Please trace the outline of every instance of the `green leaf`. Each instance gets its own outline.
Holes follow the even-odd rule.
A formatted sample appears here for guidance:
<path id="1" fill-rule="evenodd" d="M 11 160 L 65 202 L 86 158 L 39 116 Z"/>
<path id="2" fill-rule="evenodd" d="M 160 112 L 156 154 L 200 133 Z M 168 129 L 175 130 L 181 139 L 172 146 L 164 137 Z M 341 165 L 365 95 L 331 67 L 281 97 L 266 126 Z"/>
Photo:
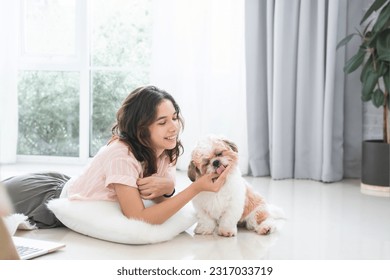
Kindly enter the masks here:
<path id="1" fill-rule="evenodd" d="M 363 102 L 366 102 L 371 100 L 372 96 L 373 93 L 371 92 L 367 94 L 362 94 L 361 99 Z"/>
<path id="2" fill-rule="evenodd" d="M 358 35 L 357 33 L 354 33 L 350 34 L 340 41 L 336 47 L 336 49 L 340 48 L 340 47 L 345 45 L 354 37 L 352 36 Z"/>
<path id="3" fill-rule="evenodd" d="M 362 82 L 363 84 L 362 91 L 364 96 L 365 95 L 366 95 L 373 91 L 378 81 L 378 77 L 379 78 L 376 72 L 372 71 L 368 71 L 366 79 Z"/>
<path id="4" fill-rule="evenodd" d="M 386 74 L 386 75 L 383 76 L 384 84 L 387 92 L 389 93 L 390 91 L 390 73 L 389 70 Z"/>
<path id="5" fill-rule="evenodd" d="M 373 27 L 373 29 L 376 33 L 377 32 L 381 31 L 383 27 L 385 27 L 386 24 L 390 18 L 390 3 L 388 3 L 381 11 L 378 17 L 376 22 Z"/>
<path id="6" fill-rule="evenodd" d="M 378 76 L 378 77 L 382 77 L 383 76 L 387 73 L 388 69 L 388 67 L 387 63 L 378 59 L 377 60 L 378 66 L 379 66 L 376 72 Z"/>
<path id="7" fill-rule="evenodd" d="M 379 33 L 377 41 L 377 47 L 376 45 L 378 56 L 378 60 L 386 61 L 390 62 L 390 29 L 387 29 Z"/>
<path id="8" fill-rule="evenodd" d="M 373 21 L 374 23 L 374 19 L 371 19 L 366 25 L 366 26 L 363 31 L 364 36 L 366 34 L 368 33 L 366 32 L 370 32 L 368 30 L 372 23 Z"/>
<path id="9" fill-rule="evenodd" d="M 360 23 L 361 24 L 375 11 L 382 7 L 385 2 L 387 2 L 387 0 L 376 0 L 369 8 L 363 17 Z"/>
<path id="10" fill-rule="evenodd" d="M 344 72 L 348 74 L 356 70 L 359 66 L 363 64 L 365 55 L 366 53 L 364 49 L 360 48 L 358 52 L 350 59 L 347 61 L 345 66 L 344 67 Z"/>
<path id="11" fill-rule="evenodd" d="M 378 60 L 380 60 L 390 62 L 390 49 L 388 52 L 383 54 L 379 56 L 378 55 Z"/>
<path id="12" fill-rule="evenodd" d="M 360 80 L 363 84 L 363 81 L 365 81 L 367 77 L 369 71 L 374 71 L 373 68 L 372 64 L 373 60 L 371 55 L 367 60 L 363 67 L 360 77 Z"/>
<path id="13" fill-rule="evenodd" d="M 379 108 L 379 107 L 384 105 L 384 100 L 385 100 L 383 91 L 379 88 L 373 92 L 372 99 L 372 101 L 375 107 Z"/>
<path id="14" fill-rule="evenodd" d="M 370 31 L 366 33 L 363 44 L 362 44 L 363 46 L 373 48 L 371 47 L 376 47 L 378 34 L 377 32 L 372 32 Z"/>

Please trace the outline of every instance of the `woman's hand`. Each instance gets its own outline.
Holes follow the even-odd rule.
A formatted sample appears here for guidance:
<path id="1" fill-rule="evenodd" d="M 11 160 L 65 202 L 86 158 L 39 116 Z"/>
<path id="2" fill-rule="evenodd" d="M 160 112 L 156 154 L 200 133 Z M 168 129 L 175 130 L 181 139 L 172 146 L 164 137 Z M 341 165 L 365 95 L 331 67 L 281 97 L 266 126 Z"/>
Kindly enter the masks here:
<path id="1" fill-rule="evenodd" d="M 214 192 L 218 192 L 220 189 L 224 184 L 226 180 L 226 178 L 229 174 L 232 168 L 236 167 L 232 164 L 233 165 L 230 165 L 219 175 L 215 173 L 210 174 L 206 174 L 197 179 L 196 181 L 192 183 L 199 192 L 204 191 Z"/>
<path id="2" fill-rule="evenodd" d="M 137 183 L 140 194 L 142 199 L 151 200 L 162 196 L 166 193 L 168 195 L 172 193 L 174 189 L 175 183 L 172 179 L 166 177 L 152 176 L 148 176 L 150 177 L 141 178 L 137 180 Z"/>
<path id="3" fill-rule="evenodd" d="M 215 173 L 210 174 L 206 174 L 199 178 L 193 183 L 199 191 L 203 191 L 218 192 L 225 182 L 227 177 L 232 169 L 235 168 L 238 162 L 238 154 L 235 152 L 231 150 L 225 150 L 227 151 L 223 151 L 223 156 L 227 157 L 229 161 L 229 163 L 226 169 L 219 175 Z"/>

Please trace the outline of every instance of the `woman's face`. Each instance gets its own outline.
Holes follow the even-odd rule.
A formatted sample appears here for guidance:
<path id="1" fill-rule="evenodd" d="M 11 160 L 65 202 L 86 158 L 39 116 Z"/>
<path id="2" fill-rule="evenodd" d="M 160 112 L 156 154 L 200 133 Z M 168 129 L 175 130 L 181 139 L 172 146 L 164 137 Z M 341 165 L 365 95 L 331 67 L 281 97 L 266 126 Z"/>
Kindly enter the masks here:
<path id="1" fill-rule="evenodd" d="M 157 107 L 157 116 L 153 123 L 149 126 L 150 138 L 152 144 L 152 148 L 156 151 L 156 156 L 158 157 L 166 150 L 170 150 L 176 147 L 177 140 L 178 134 L 180 130 L 180 124 L 178 118 L 177 113 L 171 101 L 165 98 Z"/>

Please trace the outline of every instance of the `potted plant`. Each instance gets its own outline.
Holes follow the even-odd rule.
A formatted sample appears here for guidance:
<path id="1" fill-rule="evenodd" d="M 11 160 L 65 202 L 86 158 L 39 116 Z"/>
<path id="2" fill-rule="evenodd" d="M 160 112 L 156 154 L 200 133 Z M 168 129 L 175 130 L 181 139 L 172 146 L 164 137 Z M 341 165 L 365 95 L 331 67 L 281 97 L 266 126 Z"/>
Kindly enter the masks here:
<path id="1" fill-rule="evenodd" d="M 383 109 L 383 139 L 371 140 L 363 141 L 362 160 L 362 192 L 390 196 L 390 167 L 389 163 L 390 153 L 390 132 L 389 121 L 390 99 L 389 93 L 390 91 L 390 0 L 375 0 L 370 6 L 359 24 L 363 27 L 363 31 L 358 31 L 349 35 L 339 42 L 337 48 L 345 45 L 355 36 L 361 37 L 361 43 L 356 53 L 345 63 L 344 72 L 348 74 L 353 72 L 358 69 L 361 69 L 360 80 L 362 84 L 362 101 L 367 102 L 371 101 L 375 107 Z"/>

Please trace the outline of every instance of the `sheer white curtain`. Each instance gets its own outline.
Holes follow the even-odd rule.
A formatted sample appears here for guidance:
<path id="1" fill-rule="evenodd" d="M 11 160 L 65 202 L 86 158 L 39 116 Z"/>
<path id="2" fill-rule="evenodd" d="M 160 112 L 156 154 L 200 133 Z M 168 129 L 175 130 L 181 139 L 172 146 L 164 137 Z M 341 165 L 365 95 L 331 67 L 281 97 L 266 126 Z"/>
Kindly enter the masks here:
<path id="1" fill-rule="evenodd" d="M 243 172 L 247 172 L 247 157 L 246 96 L 245 75 L 244 1 L 238 0 L 156 0 L 154 4 L 154 28 L 152 70 L 152 83 L 170 92 L 179 104 L 185 119 L 185 128 L 182 136 L 185 152 L 178 162 L 178 168 L 186 170 L 190 159 L 190 153 L 198 139 L 208 134 L 223 135 L 232 140 L 238 145 L 240 154 L 240 165 Z"/>
<path id="2" fill-rule="evenodd" d="M 12 163 L 16 161 L 17 138 L 18 126 L 17 97 L 17 61 L 18 39 L 18 25 L 19 1 L 14 1 L 0 0 L 0 163 Z"/>
<path id="3" fill-rule="evenodd" d="M 358 24 L 363 11 L 362 1 L 334 0 L 269 0 L 265 1 L 249 0 L 246 4 L 246 22 L 247 80 L 249 161 L 251 173 L 256 176 L 269 175 L 276 179 L 291 178 L 311 179 L 328 182 L 340 180 L 344 177 L 360 177 L 360 150 L 362 135 L 362 105 L 360 99 L 360 83 L 357 75 L 351 75 L 348 81 L 342 70 L 348 53 L 345 49 L 336 51 L 336 45 L 347 33 L 351 33 Z"/>

